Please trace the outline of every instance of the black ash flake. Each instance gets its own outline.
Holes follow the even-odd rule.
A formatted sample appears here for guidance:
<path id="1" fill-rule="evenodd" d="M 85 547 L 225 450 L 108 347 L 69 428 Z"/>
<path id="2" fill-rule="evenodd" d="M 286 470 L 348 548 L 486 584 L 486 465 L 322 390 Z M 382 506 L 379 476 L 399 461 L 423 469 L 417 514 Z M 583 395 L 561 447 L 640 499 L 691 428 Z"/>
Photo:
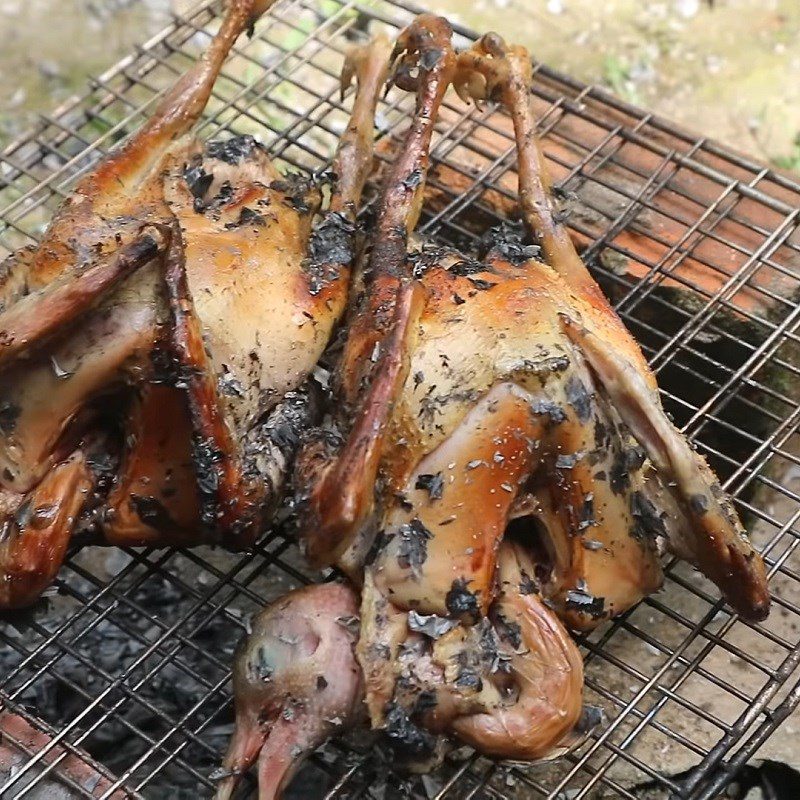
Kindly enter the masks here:
<path id="1" fill-rule="evenodd" d="M 555 461 L 555 467 L 560 470 L 565 469 L 573 469 L 582 456 L 582 453 L 571 453 L 569 454 L 559 454 Z"/>
<path id="2" fill-rule="evenodd" d="M 701 516 L 708 512 L 709 506 L 709 498 L 703 494 L 694 494 L 689 499 L 689 505 L 692 512 L 700 516 Z"/>
<path id="3" fill-rule="evenodd" d="M 572 375 L 567 380 L 564 387 L 568 403 L 575 411 L 580 421 L 586 423 L 591 418 L 592 412 L 592 402 L 591 395 L 584 384 L 578 376 Z"/>
<path id="4" fill-rule="evenodd" d="M 584 589 L 577 588 L 567 591 L 565 598 L 565 605 L 568 610 L 576 610 L 588 614 L 594 618 L 598 618 L 603 615 L 605 607 L 605 597 L 596 597 Z"/>
<path id="5" fill-rule="evenodd" d="M 311 263 L 327 263 L 348 264 L 352 262 L 354 256 L 353 239 L 356 230 L 355 225 L 348 217 L 338 212 L 329 212 L 322 221 L 313 230 L 309 244 L 309 256 Z"/>
<path id="6" fill-rule="evenodd" d="M 412 609 L 408 614 L 407 620 L 409 629 L 416 632 L 421 633 L 432 639 L 438 639 L 446 633 L 450 631 L 458 625 L 457 621 L 433 614 L 429 615 L 422 615 Z"/>
<path id="7" fill-rule="evenodd" d="M 539 587 L 536 581 L 523 569 L 521 571 L 521 579 L 519 585 L 519 592 L 523 595 L 538 594 L 539 590 Z"/>
<path id="8" fill-rule="evenodd" d="M 423 756 L 432 752 L 435 747 L 435 737 L 412 722 L 406 710 L 395 703 L 391 703 L 385 718 L 384 731 L 394 745 L 399 747 L 403 752 L 416 756 Z"/>
<path id="9" fill-rule="evenodd" d="M 195 211 L 202 210 L 204 198 L 213 181 L 213 174 L 206 172 L 202 164 L 202 157 L 198 155 L 193 159 L 191 163 L 184 168 L 183 176 L 188 188 L 194 199 L 195 203 Z"/>
<path id="10" fill-rule="evenodd" d="M 129 501 L 132 508 L 142 522 L 155 529 L 161 531 L 167 531 L 175 529 L 177 526 L 164 505 L 156 497 L 131 494 Z"/>
<path id="11" fill-rule="evenodd" d="M 265 152 L 265 148 L 251 135 L 240 135 L 221 140 L 214 140 L 207 143 L 205 149 L 206 154 L 210 158 L 219 160 L 231 165 L 238 165 L 245 159 L 250 157 L 255 151 L 260 150 Z"/>
<path id="12" fill-rule="evenodd" d="M 269 188 L 284 195 L 284 203 L 301 214 L 308 214 L 311 210 L 307 202 L 307 194 L 313 188 L 314 184 L 313 180 L 306 176 L 299 173 L 294 172 L 286 174 L 282 180 L 277 180 L 273 181 L 269 184 Z"/>
<path id="13" fill-rule="evenodd" d="M 568 418 L 563 408 L 555 402 L 548 399 L 536 399 L 531 402 L 530 407 L 533 414 L 547 417 L 549 425 L 557 425 L 562 423 Z"/>
<path id="14" fill-rule="evenodd" d="M 429 242 L 424 242 L 420 248 L 406 253 L 406 262 L 410 266 L 413 277 L 418 279 L 422 277 L 428 270 L 439 266 L 452 256 L 461 257 L 457 252 L 440 245 Z"/>
<path id="15" fill-rule="evenodd" d="M 397 556 L 399 566 L 404 569 L 410 569 L 416 574 L 427 558 L 427 543 L 432 538 L 432 534 L 419 518 L 415 518 L 408 523 L 401 525 L 397 532 L 399 540 Z"/>
<path id="16" fill-rule="evenodd" d="M 541 250 L 538 245 L 527 243 L 524 225 L 520 222 L 504 222 L 488 230 L 481 239 L 480 252 L 490 256 L 503 258 L 515 266 L 520 266 L 526 262 L 539 257 Z"/>
<path id="17" fill-rule="evenodd" d="M 355 637 L 359 635 L 360 631 L 360 621 L 359 617 L 353 615 L 336 617 L 336 623 L 346 629 L 349 633 Z"/>
<path id="18" fill-rule="evenodd" d="M 640 539 L 666 537 L 667 533 L 665 524 L 660 514 L 653 503 L 641 491 L 636 491 L 631 495 L 630 506 L 631 513 L 634 519 L 634 524 L 631 532 L 634 537 Z"/>
<path id="19" fill-rule="evenodd" d="M 581 543 L 584 548 L 589 551 L 598 551 L 603 549 L 604 547 L 603 543 L 597 540 L 583 538 Z"/>
<path id="20" fill-rule="evenodd" d="M 481 278 L 468 277 L 467 279 L 472 285 L 475 289 L 483 291 L 491 289 L 497 285 L 496 282 L 489 281 Z"/>
<path id="21" fill-rule="evenodd" d="M 564 355 L 550 355 L 545 350 L 539 358 L 527 358 L 521 359 L 513 364 L 513 372 L 531 376 L 539 376 L 544 381 L 549 375 L 564 372 L 569 368 L 571 362 L 568 356 Z"/>
<path id="22" fill-rule="evenodd" d="M 468 580 L 462 577 L 454 580 L 445 598 L 445 604 L 449 612 L 458 618 L 467 617 L 476 618 L 479 613 L 479 605 L 477 595 L 468 589 Z"/>
<path id="23" fill-rule="evenodd" d="M 583 531 L 592 526 L 596 525 L 596 522 L 594 514 L 594 497 L 593 493 L 588 493 L 584 498 L 580 514 L 580 519 L 578 525 L 578 530 Z"/>
<path id="24" fill-rule="evenodd" d="M 615 494 L 620 495 L 626 492 L 630 485 L 630 474 L 642 467 L 646 458 L 644 449 L 636 445 L 623 448 L 615 452 L 614 458 L 610 470 L 611 489 Z"/>
<path id="25" fill-rule="evenodd" d="M 522 643 L 521 627 L 518 623 L 505 617 L 501 612 L 496 612 L 493 616 L 493 621 L 499 637 L 510 643 L 514 650 L 519 650 Z"/>
<path id="26" fill-rule="evenodd" d="M 454 684 L 460 689 L 472 692 L 480 692 L 483 687 L 482 679 L 474 668 L 467 667 L 463 667 L 459 672 Z"/>
<path id="27" fill-rule="evenodd" d="M 491 268 L 480 261 L 466 258 L 450 264 L 447 268 L 449 273 L 462 277 L 467 277 L 486 272 L 491 272 Z"/>
<path id="28" fill-rule="evenodd" d="M 262 214 L 248 207 L 243 207 L 240 211 L 239 216 L 236 220 L 225 224 L 225 229 L 232 230 L 247 225 L 255 227 L 266 227 L 266 219 Z"/>
<path id="29" fill-rule="evenodd" d="M 611 440 L 611 435 L 608 427 L 602 419 L 598 416 L 595 420 L 594 431 L 594 438 L 595 446 L 599 449 L 606 449 L 610 446 Z"/>
<path id="30" fill-rule="evenodd" d="M 355 255 L 354 246 L 355 224 L 344 215 L 337 212 L 329 212 L 321 222 L 313 229 L 308 246 L 308 256 L 301 265 L 309 277 L 309 291 L 312 296 L 316 296 L 327 285 L 339 277 L 341 267 L 346 267 L 353 263 Z"/>
<path id="31" fill-rule="evenodd" d="M 442 498 L 444 486 L 444 481 L 441 471 L 434 474 L 420 474 L 417 478 L 415 484 L 415 489 L 427 491 L 431 502 Z"/>
<path id="32" fill-rule="evenodd" d="M 414 169 L 402 182 L 403 186 L 411 190 L 415 189 L 422 183 L 422 171 L 419 169 Z"/>

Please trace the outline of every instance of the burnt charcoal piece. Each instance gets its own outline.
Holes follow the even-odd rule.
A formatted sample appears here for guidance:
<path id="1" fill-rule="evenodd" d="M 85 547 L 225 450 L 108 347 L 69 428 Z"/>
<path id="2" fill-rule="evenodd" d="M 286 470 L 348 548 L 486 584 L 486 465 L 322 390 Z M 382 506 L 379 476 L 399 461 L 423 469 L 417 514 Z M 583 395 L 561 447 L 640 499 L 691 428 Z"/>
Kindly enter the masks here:
<path id="1" fill-rule="evenodd" d="M 416 725 L 402 707 L 392 704 L 386 716 L 384 731 L 394 746 L 398 748 L 404 755 L 421 756 L 427 756 L 433 752 L 436 741 L 434 736 Z"/>

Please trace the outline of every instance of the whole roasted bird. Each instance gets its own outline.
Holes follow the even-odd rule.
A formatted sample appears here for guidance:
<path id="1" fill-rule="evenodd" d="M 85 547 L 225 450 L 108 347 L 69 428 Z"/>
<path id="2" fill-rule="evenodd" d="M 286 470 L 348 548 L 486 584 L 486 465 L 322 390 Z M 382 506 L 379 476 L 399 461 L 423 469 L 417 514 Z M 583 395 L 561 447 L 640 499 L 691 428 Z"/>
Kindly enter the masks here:
<path id="1" fill-rule="evenodd" d="M 329 424 L 307 439 L 297 461 L 302 542 L 315 565 L 338 565 L 361 591 L 358 637 L 351 630 L 356 598 L 345 586 L 308 587 L 265 609 L 238 655 L 234 675 L 238 727 L 223 767 L 230 771 L 217 797 L 229 798 L 239 774 L 260 753 L 261 798 L 273 798 L 300 758 L 339 727 L 358 719 L 363 698 L 371 726 L 384 731 L 417 760 L 436 750 L 439 735 L 454 735 L 495 757 L 534 759 L 556 755 L 573 743 L 580 729 L 582 663 L 565 627 L 585 630 L 628 608 L 662 583 L 659 554 L 664 548 L 692 562 L 718 585 L 739 614 L 761 620 L 770 608 L 764 566 L 709 467 L 670 422 L 660 405 L 655 380 L 635 343 L 581 262 L 554 208 L 529 101 L 531 67 L 528 53 L 489 33 L 468 52 L 453 54 L 447 21 L 425 14 L 400 36 L 393 82 L 418 94 L 414 120 L 385 184 L 378 217 L 338 372 Z M 512 115 L 517 142 L 520 210 L 526 233 L 508 224 L 488 235 L 486 252 L 479 260 L 411 235 L 419 216 L 436 113 L 449 83 L 465 98 L 498 100 Z M 281 624 L 293 628 L 288 640 L 275 634 Z M 343 668 L 325 670 L 333 654 Z M 294 642 L 290 659 L 280 641 Z"/>
<path id="2" fill-rule="evenodd" d="M 273 0 L 230 0 L 223 23 L 206 53 L 161 100 L 149 122 L 82 179 L 52 221 L 39 245 L 10 255 L 0 272 L 0 608 L 21 607 L 33 601 L 56 575 L 74 530 L 93 523 L 109 542 L 133 545 L 219 542 L 236 549 L 251 545 L 271 513 L 300 432 L 311 423 L 317 410 L 314 394 L 303 388 L 344 308 L 356 233 L 356 212 L 372 156 L 374 112 L 390 49 L 384 38 L 349 53 L 342 88 L 357 74 L 358 90 L 353 112 L 334 159 L 335 180 L 328 209 L 320 214 L 321 188 L 301 175 L 281 176 L 262 147 L 249 135 L 201 145 L 189 133 L 205 106 L 224 59 L 240 33 L 271 5 Z"/>

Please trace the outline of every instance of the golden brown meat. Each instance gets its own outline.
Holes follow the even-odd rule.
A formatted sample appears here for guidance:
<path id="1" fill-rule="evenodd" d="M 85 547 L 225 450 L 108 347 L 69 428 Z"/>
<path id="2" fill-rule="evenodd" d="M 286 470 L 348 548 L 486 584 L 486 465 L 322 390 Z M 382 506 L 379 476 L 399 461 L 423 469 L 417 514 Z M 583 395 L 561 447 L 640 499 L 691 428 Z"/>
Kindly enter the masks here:
<path id="1" fill-rule="evenodd" d="M 411 681 L 417 690 L 410 692 L 402 654 L 416 647 L 420 614 L 449 629 L 444 639 L 459 638 L 457 660 L 485 664 L 493 650 L 483 631 L 502 637 L 502 627 L 492 622 L 493 609 L 510 602 L 497 594 L 498 550 L 514 544 L 528 557 L 522 585 L 548 602 L 529 605 L 531 637 L 562 631 L 551 609 L 571 628 L 586 629 L 626 609 L 660 586 L 659 550 L 664 546 L 695 564 L 720 587 L 735 609 L 748 618 L 762 619 L 770 607 L 764 567 L 712 472 L 662 412 L 654 379 L 640 351 L 580 261 L 567 231 L 554 214 L 529 102 L 530 64 L 528 53 L 490 34 L 456 59 L 449 48 L 446 22 L 425 16 L 400 38 L 406 53 L 397 71 L 397 85 L 417 91 L 417 110 L 407 139 L 387 177 L 362 295 L 356 304 L 338 374 L 338 396 L 329 430 L 309 442 L 298 460 L 298 480 L 304 505 L 302 532 L 308 554 L 318 564 L 337 563 L 364 585 L 359 659 L 365 673 L 366 701 L 373 726 L 392 732 L 416 723 L 431 729 L 431 711 L 420 712 L 424 681 Z M 502 101 L 513 117 L 518 147 L 521 211 L 530 239 L 506 225 L 491 235 L 489 249 L 480 260 L 409 237 L 418 216 L 435 112 L 450 81 L 463 96 Z M 443 672 L 447 692 L 436 692 L 437 728 L 488 742 L 492 754 L 534 759 L 562 746 L 567 725 L 523 733 L 514 725 L 526 716 L 522 690 L 527 680 L 521 666 L 511 671 L 505 697 L 519 698 L 520 708 L 495 703 L 482 673 L 470 707 L 454 673 Z M 574 724 L 580 681 L 552 687 L 539 683 L 549 703 Z M 564 660 L 565 646 L 539 652 L 554 668 Z M 415 654 L 437 663 L 440 639 L 431 652 Z"/>
<path id="2" fill-rule="evenodd" d="M 55 575 L 82 507 L 104 505 L 96 514 L 109 542 L 131 544 L 220 542 L 236 549 L 253 543 L 278 498 L 299 434 L 316 412 L 315 397 L 302 386 L 319 358 L 344 307 L 355 245 L 356 209 L 372 157 L 374 111 L 390 48 L 383 38 L 350 53 L 342 87 L 356 74 L 359 83 L 353 113 L 334 160 L 335 181 L 328 210 L 319 214 L 321 191 L 310 179 L 278 174 L 263 148 L 251 136 L 200 145 L 187 134 L 204 107 L 221 63 L 240 32 L 270 5 L 272 0 L 232 0 L 221 28 L 204 57 L 167 93 L 149 123 L 84 179 L 53 220 L 39 248 L 12 256 L 0 288 L 0 485 L 3 490 L 3 549 L 0 554 L 0 608 L 28 604 Z M 112 457 L 115 428 L 124 446 L 109 497 L 94 497 L 82 482 L 78 498 L 71 495 L 73 483 L 47 476 L 80 459 L 83 439 L 104 429 Z M 59 512 L 58 523 L 32 530 L 22 511 L 41 507 L 41 492 Z M 90 464 L 83 479 L 94 485 Z"/>

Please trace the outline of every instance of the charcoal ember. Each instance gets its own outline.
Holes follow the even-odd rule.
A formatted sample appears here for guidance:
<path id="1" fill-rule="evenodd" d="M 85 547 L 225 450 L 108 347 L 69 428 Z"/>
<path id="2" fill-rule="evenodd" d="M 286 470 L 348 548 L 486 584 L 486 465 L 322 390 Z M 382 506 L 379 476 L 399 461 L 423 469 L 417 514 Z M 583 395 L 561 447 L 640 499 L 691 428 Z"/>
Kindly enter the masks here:
<path id="1" fill-rule="evenodd" d="M 225 676 L 232 652 L 244 628 L 232 622 L 232 607 L 214 614 L 176 581 L 154 571 L 143 580 L 142 568 L 136 566 L 117 583 L 114 591 L 130 600 L 115 602 L 111 594 L 87 608 L 43 651 L 43 659 L 56 658 L 50 667 L 18 695 L 16 701 L 59 730 L 82 714 L 79 730 L 88 734 L 81 744 L 88 753 L 117 775 L 134 768 L 129 782 L 133 784 L 149 775 L 155 762 L 179 751 L 179 755 L 148 781 L 141 795 L 146 798 L 192 798 L 208 796 L 208 788 L 180 763 L 206 775 L 217 767 L 232 727 L 233 713 L 229 706 L 216 711 L 224 696 L 200 708 L 191 719 L 192 731 L 213 715 L 213 724 L 188 741 L 183 728 L 170 735 L 171 729 Z M 0 675 L 12 675 L 26 654 L 31 652 L 76 611 L 76 602 L 57 596 L 31 612 L 0 620 Z M 201 567 L 186 558 L 173 555 L 169 572 L 196 589 Z M 81 564 L 106 574 L 107 549 L 85 548 L 80 556 Z M 98 595 L 97 585 L 76 575 L 70 575 L 69 588 L 77 597 L 92 598 Z M 168 737 L 154 757 L 146 757 L 154 741 Z M 20 684 L 40 667 L 37 661 L 21 673 Z M 89 705 L 104 692 L 101 702 L 87 712 Z M 122 686 L 111 688 L 114 679 L 122 678 Z M 179 636 L 169 632 L 176 623 Z M 135 763 L 144 757 L 141 767 Z"/>

